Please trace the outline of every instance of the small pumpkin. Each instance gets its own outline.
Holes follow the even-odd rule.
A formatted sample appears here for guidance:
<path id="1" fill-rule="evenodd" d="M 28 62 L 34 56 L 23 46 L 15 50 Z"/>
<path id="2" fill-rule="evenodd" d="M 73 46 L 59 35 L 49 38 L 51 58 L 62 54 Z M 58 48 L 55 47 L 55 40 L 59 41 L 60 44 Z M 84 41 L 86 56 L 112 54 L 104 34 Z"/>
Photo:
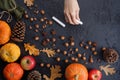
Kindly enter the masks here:
<path id="1" fill-rule="evenodd" d="M 3 74 L 6 79 L 9 80 L 20 80 L 22 77 L 24 73 L 23 69 L 21 68 L 20 64 L 16 63 L 9 63 L 11 64 L 7 64 L 3 70 Z"/>
<path id="2" fill-rule="evenodd" d="M 20 54 L 20 50 L 19 46 L 13 43 L 9 43 L 5 44 L 5 45 L 1 47 L 0 52 L 0 56 L 3 61 L 9 62 L 13 62 L 17 60 L 20 56 L 21 52 Z"/>
<path id="3" fill-rule="evenodd" d="M 66 80 L 88 80 L 88 73 L 87 69 L 84 65 L 77 63 L 73 63 L 71 64 L 66 68 L 65 73 Z"/>
<path id="4" fill-rule="evenodd" d="M 0 45 L 7 43 L 10 39 L 11 33 L 11 29 L 9 25 L 4 21 L 0 20 Z"/>

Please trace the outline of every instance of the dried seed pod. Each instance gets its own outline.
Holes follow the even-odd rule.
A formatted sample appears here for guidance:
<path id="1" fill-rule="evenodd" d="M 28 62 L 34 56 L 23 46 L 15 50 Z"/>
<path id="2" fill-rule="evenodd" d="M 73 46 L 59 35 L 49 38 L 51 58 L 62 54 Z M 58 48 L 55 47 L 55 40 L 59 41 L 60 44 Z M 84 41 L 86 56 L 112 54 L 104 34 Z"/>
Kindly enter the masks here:
<path id="1" fill-rule="evenodd" d="M 27 77 L 27 80 L 43 80 L 40 78 L 42 78 L 40 73 L 39 72 L 39 71 L 34 70 L 30 72 Z"/>
<path id="2" fill-rule="evenodd" d="M 51 65 L 49 63 L 45 65 L 47 66 L 45 67 L 50 68 Z"/>
<path id="3" fill-rule="evenodd" d="M 45 11 L 44 10 L 40 10 L 40 12 L 43 16 L 45 13 Z"/>
<path id="4" fill-rule="evenodd" d="M 60 60 L 61 60 L 59 56 L 58 58 L 57 56 L 56 61 L 60 62 Z"/>
<path id="5" fill-rule="evenodd" d="M 91 63 L 95 62 L 94 61 L 92 56 L 90 56 L 89 61 Z"/>
<path id="6" fill-rule="evenodd" d="M 62 40 L 65 40 L 65 36 L 61 35 L 63 36 L 60 36 L 61 41 Z"/>
<path id="7" fill-rule="evenodd" d="M 34 40 L 35 39 L 37 42 L 39 40 L 39 36 L 35 36 Z"/>
<path id="8" fill-rule="evenodd" d="M 56 34 L 56 30 L 52 29 L 51 32 L 52 35 L 55 35 Z"/>

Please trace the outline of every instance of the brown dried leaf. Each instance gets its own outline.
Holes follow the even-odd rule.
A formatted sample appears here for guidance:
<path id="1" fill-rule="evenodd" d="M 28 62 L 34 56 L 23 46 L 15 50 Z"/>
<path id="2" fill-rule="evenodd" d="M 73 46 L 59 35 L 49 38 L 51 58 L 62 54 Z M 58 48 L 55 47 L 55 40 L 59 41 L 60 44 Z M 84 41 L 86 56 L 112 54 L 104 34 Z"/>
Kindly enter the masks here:
<path id="1" fill-rule="evenodd" d="M 100 69 L 104 71 L 107 76 L 110 74 L 111 75 L 113 75 L 115 72 L 116 74 L 116 72 L 115 68 L 111 68 L 110 65 L 105 65 L 107 66 L 100 66 Z"/>
<path id="2" fill-rule="evenodd" d="M 30 43 L 26 43 L 26 45 L 24 42 L 25 51 L 29 51 L 29 55 L 34 55 L 35 56 L 39 55 L 39 49 L 35 48 L 35 46 L 34 45 L 30 45 Z"/>
<path id="3" fill-rule="evenodd" d="M 46 80 L 55 80 L 57 78 L 61 78 L 62 76 L 62 74 L 58 72 L 62 71 L 61 70 L 61 67 L 57 65 L 54 66 L 56 67 L 52 66 L 51 69 L 50 67 L 51 73 L 50 79 L 47 75 L 43 75 L 43 78 Z"/>
<path id="4" fill-rule="evenodd" d="M 34 4 L 34 0 L 24 0 L 24 3 L 28 6 L 32 6 Z"/>
<path id="5" fill-rule="evenodd" d="M 40 50 L 40 52 L 45 52 L 46 53 L 48 57 L 53 57 L 55 54 L 55 50 L 46 48 L 47 49 L 43 48 L 45 49 Z"/>

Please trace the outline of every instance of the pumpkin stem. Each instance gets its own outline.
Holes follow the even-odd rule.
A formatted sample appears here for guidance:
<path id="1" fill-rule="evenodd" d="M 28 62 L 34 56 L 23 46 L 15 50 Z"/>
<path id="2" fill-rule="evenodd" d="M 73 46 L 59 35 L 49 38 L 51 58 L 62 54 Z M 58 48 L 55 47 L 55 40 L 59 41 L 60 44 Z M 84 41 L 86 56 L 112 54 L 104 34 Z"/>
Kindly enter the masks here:
<path id="1" fill-rule="evenodd" d="M 79 80 L 79 75 L 78 74 L 74 76 L 74 78 L 75 80 Z"/>

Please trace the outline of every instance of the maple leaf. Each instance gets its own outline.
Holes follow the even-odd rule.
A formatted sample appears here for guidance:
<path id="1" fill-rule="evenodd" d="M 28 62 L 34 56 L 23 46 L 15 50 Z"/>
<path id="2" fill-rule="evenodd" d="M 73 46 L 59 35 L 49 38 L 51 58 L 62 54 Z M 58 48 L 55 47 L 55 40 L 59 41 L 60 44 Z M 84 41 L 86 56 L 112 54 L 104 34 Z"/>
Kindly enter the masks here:
<path id="1" fill-rule="evenodd" d="M 45 52 L 46 53 L 48 57 L 53 57 L 55 54 L 55 50 L 46 48 L 47 49 L 43 48 L 45 49 L 40 50 L 40 52 Z"/>
<path id="2" fill-rule="evenodd" d="M 113 75 L 115 72 L 116 74 L 116 72 L 115 68 L 111 68 L 110 65 L 105 65 L 107 66 L 100 66 L 100 69 L 104 71 L 107 76 L 110 74 L 111 75 Z"/>
<path id="3" fill-rule="evenodd" d="M 58 72 L 62 71 L 61 70 L 61 67 L 57 65 L 54 66 L 56 67 L 52 66 L 51 69 L 50 67 L 51 73 L 50 79 L 47 75 L 43 75 L 43 78 L 46 80 L 55 80 L 57 78 L 61 78 L 62 76 L 62 74 Z"/>
<path id="4" fill-rule="evenodd" d="M 35 48 L 35 46 L 34 45 L 30 45 L 30 43 L 26 43 L 26 45 L 24 42 L 25 51 L 29 51 L 29 55 L 34 55 L 35 56 L 39 55 L 39 49 Z"/>
<path id="5" fill-rule="evenodd" d="M 24 0 L 24 3 L 28 6 L 32 6 L 34 2 L 34 0 Z"/>

